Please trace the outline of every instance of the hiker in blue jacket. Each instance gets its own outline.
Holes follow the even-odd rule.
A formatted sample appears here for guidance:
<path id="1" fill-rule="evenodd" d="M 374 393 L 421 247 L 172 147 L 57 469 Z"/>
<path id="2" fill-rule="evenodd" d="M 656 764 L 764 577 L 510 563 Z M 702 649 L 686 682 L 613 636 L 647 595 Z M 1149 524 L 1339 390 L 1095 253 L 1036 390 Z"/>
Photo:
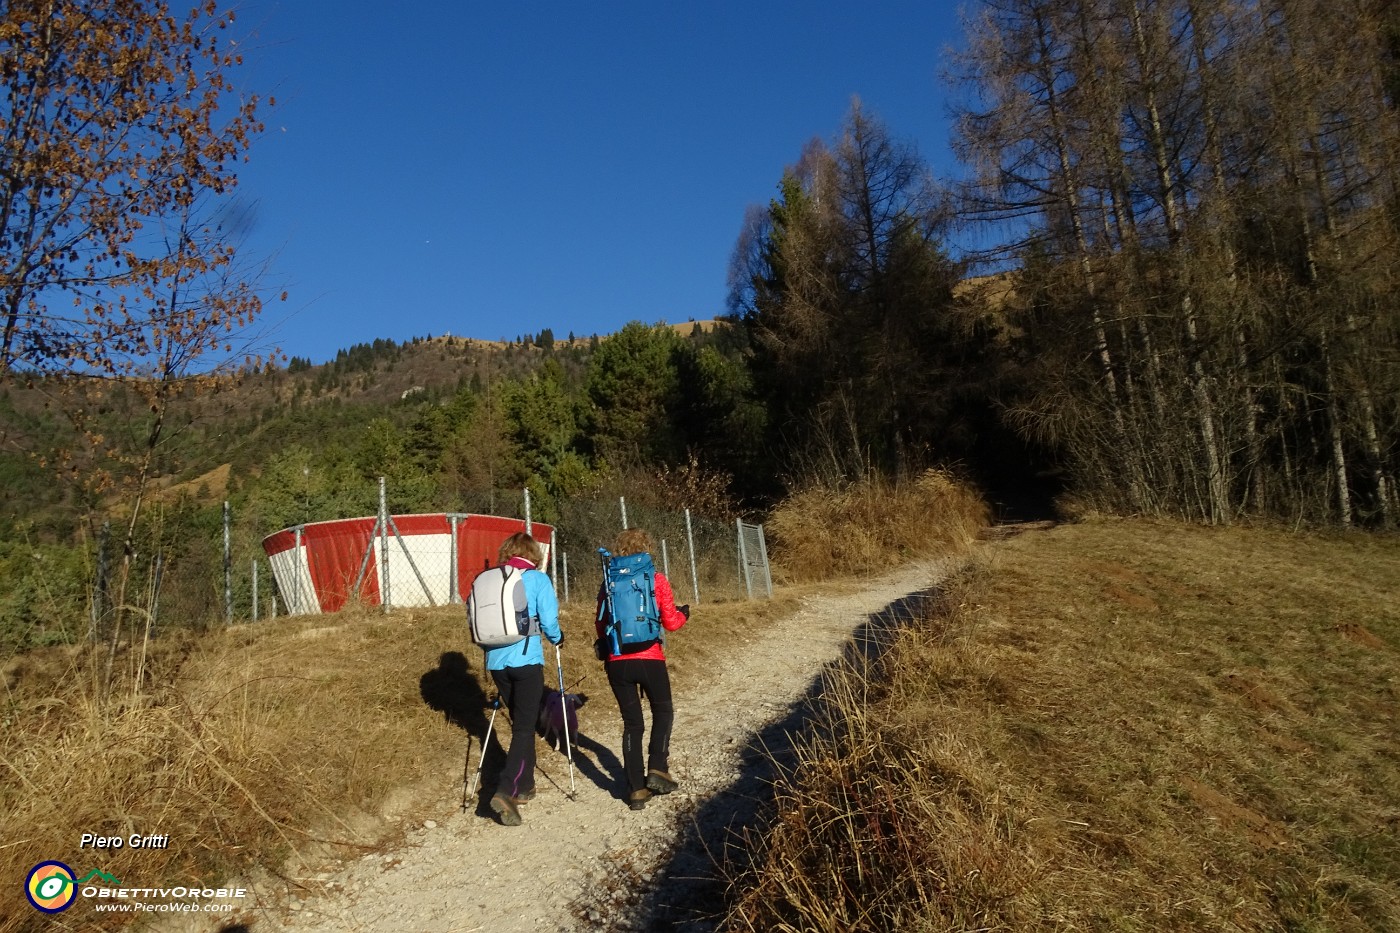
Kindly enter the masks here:
<path id="1" fill-rule="evenodd" d="M 511 739 L 504 766 L 489 805 L 505 826 L 521 825 L 518 805 L 535 797 L 535 729 L 544 693 L 542 637 L 556 645 L 563 645 L 563 635 L 559 625 L 558 601 L 551 579 L 538 569 L 544 558 L 542 547 L 528 534 L 518 531 L 503 542 L 498 553 L 498 565 L 521 568 L 529 616 L 537 621 L 541 637 L 529 637 L 510 645 L 485 649 L 485 667 L 490 673 L 511 720 Z"/>

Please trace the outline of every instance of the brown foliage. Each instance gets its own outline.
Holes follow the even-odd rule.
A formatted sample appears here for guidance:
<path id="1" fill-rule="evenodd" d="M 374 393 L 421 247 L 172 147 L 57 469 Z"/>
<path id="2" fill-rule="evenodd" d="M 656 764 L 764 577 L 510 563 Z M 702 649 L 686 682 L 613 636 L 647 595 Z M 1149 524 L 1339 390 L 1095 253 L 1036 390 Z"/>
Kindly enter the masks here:
<path id="1" fill-rule="evenodd" d="M 964 553 L 990 518 L 986 503 L 967 484 L 945 471 L 929 470 L 911 482 L 895 483 L 876 476 L 838 488 L 813 486 L 791 495 L 775 509 L 767 525 L 773 560 L 782 575 L 789 580 L 815 580 L 880 569 L 892 561 L 910 556 Z"/>
<path id="2" fill-rule="evenodd" d="M 219 42 L 234 16 L 209 0 L 180 21 L 161 0 L 110 0 L 81 4 L 15 0 L 0 13 L 0 51 L 7 97 L 1 117 L 4 172 L 0 174 L 0 377 L 16 369 L 64 369 L 105 376 L 146 375 L 153 363 L 228 347 L 228 332 L 249 322 L 259 303 L 242 288 L 209 289 L 204 279 L 228 274 L 235 254 L 214 224 L 198 220 L 209 198 L 229 191 L 237 181 L 233 167 L 257 130 L 258 96 L 234 100 L 229 74 L 241 58 Z M 212 297 L 190 302 L 190 290 Z"/>
<path id="3" fill-rule="evenodd" d="M 963 203 L 968 219 L 1005 220 L 1011 237 L 987 251 L 996 264 L 1019 255 L 1008 319 L 1023 336 L 1012 341 L 1026 366 L 1021 397 L 1010 401 L 1013 423 L 1027 435 L 1057 444 L 1085 498 L 1101 509 L 1230 523 L 1243 515 L 1389 527 L 1400 519 L 1396 429 L 1396 310 L 1393 274 L 1400 251 L 1394 210 L 1400 125 L 1395 119 L 1394 4 L 1246 3 L 1235 0 L 1197 0 L 1184 4 L 1015 1 L 986 7 L 958 69 L 976 89 L 958 123 L 958 147 L 979 175 Z"/>

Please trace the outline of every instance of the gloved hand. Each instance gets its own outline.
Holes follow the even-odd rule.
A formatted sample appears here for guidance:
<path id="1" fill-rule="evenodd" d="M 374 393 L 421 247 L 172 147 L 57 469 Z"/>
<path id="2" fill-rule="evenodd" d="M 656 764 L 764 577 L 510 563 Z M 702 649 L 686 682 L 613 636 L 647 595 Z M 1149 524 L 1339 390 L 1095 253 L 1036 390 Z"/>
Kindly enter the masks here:
<path id="1" fill-rule="evenodd" d="M 677 609 L 688 621 L 690 617 L 690 608 L 688 604 L 677 606 Z"/>
<path id="2" fill-rule="evenodd" d="M 558 641 L 554 643 L 557 648 L 562 648 L 565 640 L 562 631 L 560 637 Z"/>
<path id="3" fill-rule="evenodd" d="M 610 654 L 610 649 L 607 637 L 600 637 L 594 641 L 594 654 L 598 661 L 607 661 Z"/>

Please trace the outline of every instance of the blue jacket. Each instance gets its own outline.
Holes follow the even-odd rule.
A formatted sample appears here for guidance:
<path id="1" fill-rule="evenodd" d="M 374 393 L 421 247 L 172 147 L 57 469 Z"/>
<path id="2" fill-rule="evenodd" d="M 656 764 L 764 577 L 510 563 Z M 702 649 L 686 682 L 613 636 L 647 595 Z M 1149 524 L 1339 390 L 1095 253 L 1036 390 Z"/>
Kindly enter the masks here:
<path id="1" fill-rule="evenodd" d="M 531 636 L 513 644 L 495 648 L 484 649 L 486 670 L 494 670 L 532 665 L 542 665 L 544 661 L 542 641 L 545 637 L 553 644 L 558 644 L 564 639 L 559 625 L 557 597 L 552 583 L 548 576 L 523 560 L 513 558 L 507 564 L 525 568 L 522 575 L 527 599 L 527 608 L 531 617 L 538 620 L 541 636 Z"/>

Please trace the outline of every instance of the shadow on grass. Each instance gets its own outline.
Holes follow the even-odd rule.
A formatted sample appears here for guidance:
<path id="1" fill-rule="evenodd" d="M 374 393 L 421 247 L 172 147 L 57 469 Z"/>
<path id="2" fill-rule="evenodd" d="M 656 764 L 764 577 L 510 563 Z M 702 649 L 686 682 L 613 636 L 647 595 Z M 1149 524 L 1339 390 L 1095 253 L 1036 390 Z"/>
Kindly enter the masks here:
<path id="1" fill-rule="evenodd" d="M 426 705 L 442 713 L 446 722 L 464 730 L 479 739 L 484 737 L 488 722 L 487 713 L 487 695 L 477 677 L 470 672 L 467 658 L 460 651 L 448 651 L 439 656 L 438 667 L 423 674 L 420 679 L 420 693 Z"/>
<path id="2" fill-rule="evenodd" d="M 509 718 L 504 709 L 490 711 L 490 697 L 479 680 L 470 670 L 467 658 L 459 651 L 448 651 L 439 656 L 438 666 L 420 677 L 420 693 L 425 704 L 442 714 L 447 723 L 463 730 L 467 735 L 464 757 L 462 785 L 462 810 L 469 808 L 469 796 L 475 796 L 474 811 L 478 816 L 495 819 L 488 802 L 505 761 L 505 751 L 496 736 L 502 727 L 509 736 Z M 470 793 L 474 782 L 475 794 Z M 475 759 L 476 769 L 471 768 Z"/>
<path id="3" fill-rule="evenodd" d="M 847 668 L 865 669 L 882 658 L 898 629 L 926 616 L 945 594 L 937 586 L 900 598 L 867 618 L 849 640 L 841 658 L 822 667 L 804 694 L 780 720 L 772 722 L 753 735 L 741 751 L 737 777 L 732 784 L 716 792 L 686 820 L 670 858 L 649 883 L 631 917 L 615 924 L 615 929 L 704 933 L 715 929 L 728 905 L 726 877 L 738 876 L 747 866 L 750 855 L 742 834 L 762 833 L 765 820 L 772 815 L 774 780 L 791 771 L 797 761 L 792 738 L 814 727 L 816 701 L 830 678 Z"/>

